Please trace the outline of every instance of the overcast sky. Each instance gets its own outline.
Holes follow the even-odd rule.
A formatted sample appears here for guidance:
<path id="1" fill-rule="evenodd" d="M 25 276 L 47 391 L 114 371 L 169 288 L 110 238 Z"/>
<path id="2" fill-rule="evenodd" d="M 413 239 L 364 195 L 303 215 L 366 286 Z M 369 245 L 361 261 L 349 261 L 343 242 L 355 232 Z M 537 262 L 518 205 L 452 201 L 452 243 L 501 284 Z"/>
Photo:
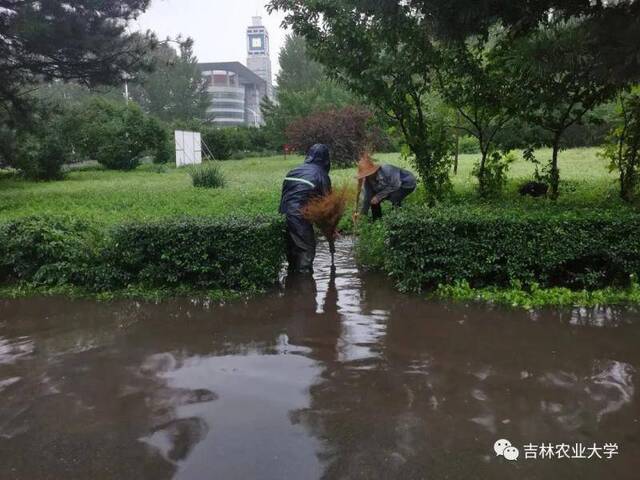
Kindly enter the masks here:
<path id="1" fill-rule="evenodd" d="M 175 37 L 181 34 L 185 37 L 192 37 L 195 41 L 195 52 L 200 62 L 239 61 L 246 65 L 246 29 L 251 23 L 251 17 L 259 13 L 263 18 L 263 22 L 270 34 L 271 55 L 275 82 L 275 76 L 278 71 L 278 54 L 283 44 L 286 33 L 280 27 L 283 15 L 278 13 L 268 16 L 264 7 L 268 0 L 152 0 L 150 7 L 144 15 L 140 17 L 134 26 L 141 30 L 154 30 L 160 38 Z"/>

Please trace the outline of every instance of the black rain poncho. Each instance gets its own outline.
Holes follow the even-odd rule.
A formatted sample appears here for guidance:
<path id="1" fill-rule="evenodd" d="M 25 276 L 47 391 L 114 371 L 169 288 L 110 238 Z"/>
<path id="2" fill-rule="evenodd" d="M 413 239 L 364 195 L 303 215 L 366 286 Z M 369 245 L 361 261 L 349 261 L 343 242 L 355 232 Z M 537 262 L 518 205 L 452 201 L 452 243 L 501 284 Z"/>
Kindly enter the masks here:
<path id="1" fill-rule="evenodd" d="M 311 271 L 315 256 L 316 244 L 315 235 L 312 224 L 303 217 L 301 211 L 312 197 L 325 195 L 331 191 L 331 181 L 329 176 L 330 166 L 330 156 L 328 146 L 316 143 L 309 151 L 304 163 L 288 173 L 283 183 L 279 212 L 286 215 L 287 227 L 287 255 L 290 269 L 298 271 Z"/>

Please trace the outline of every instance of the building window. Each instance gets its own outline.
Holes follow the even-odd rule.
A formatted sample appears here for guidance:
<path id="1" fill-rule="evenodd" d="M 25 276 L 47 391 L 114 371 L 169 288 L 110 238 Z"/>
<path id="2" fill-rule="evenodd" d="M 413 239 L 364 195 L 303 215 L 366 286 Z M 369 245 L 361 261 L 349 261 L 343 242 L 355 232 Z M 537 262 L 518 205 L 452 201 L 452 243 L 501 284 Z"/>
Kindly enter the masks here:
<path id="1" fill-rule="evenodd" d="M 236 102 L 238 103 L 230 102 L 223 102 L 214 101 L 212 104 L 214 109 L 223 109 L 240 110 L 244 111 L 244 102 Z"/>
<path id="2" fill-rule="evenodd" d="M 239 100 L 244 101 L 244 96 L 245 98 L 244 92 L 221 92 L 213 91 L 212 94 L 212 98 L 215 99 L 235 99 Z"/>
<path id="3" fill-rule="evenodd" d="M 210 111 L 214 116 L 214 120 L 235 119 L 244 120 L 245 117 L 244 112 L 226 111 L 218 111 L 214 110 Z"/>

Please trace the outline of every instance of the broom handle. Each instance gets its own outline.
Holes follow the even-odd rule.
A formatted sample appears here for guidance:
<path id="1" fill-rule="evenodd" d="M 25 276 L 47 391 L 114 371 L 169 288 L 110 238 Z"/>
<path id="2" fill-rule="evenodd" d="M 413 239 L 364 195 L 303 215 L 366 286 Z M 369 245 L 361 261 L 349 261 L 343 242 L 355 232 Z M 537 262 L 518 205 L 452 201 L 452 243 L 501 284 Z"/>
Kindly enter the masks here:
<path id="1" fill-rule="evenodd" d="M 361 193 L 363 185 L 364 180 L 359 178 L 358 183 L 357 192 L 355 200 L 355 207 L 354 214 L 358 214 L 359 202 Z"/>
<path id="2" fill-rule="evenodd" d="M 331 256 L 331 266 L 334 267 L 335 265 L 335 251 L 336 253 L 335 244 L 335 240 L 330 240 L 329 243 L 329 248 Z"/>

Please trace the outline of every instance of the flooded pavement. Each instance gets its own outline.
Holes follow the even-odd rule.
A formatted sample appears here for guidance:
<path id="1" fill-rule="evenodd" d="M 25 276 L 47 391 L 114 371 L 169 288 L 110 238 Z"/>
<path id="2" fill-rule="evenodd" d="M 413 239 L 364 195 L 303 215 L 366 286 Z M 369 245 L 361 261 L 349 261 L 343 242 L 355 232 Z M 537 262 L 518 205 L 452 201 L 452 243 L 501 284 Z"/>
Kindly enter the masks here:
<path id="1" fill-rule="evenodd" d="M 221 306 L 183 300 L 158 305 L 132 302 L 108 303 L 47 299 L 0 301 L 0 479 L 346 479 L 638 479 L 640 470 L 640 404 L 638 393 L 640 362 L 640 314 L 613 310 L 534 313 L 430 302 L 396 293 L 385 278 L 360 273 L 352 262 L 349 242 L 340 245 L 335 273 L 329 268 L 326 250 L 320 251 L 315 277 L 287 278 L 287 289 L 245 302 Z M 494 453 L 494 443 L 503 437 L 519 450 L 519 458 L 513 462 Z M 553 445 L 554 458 L 541 458 L 542 445 Z"/>

